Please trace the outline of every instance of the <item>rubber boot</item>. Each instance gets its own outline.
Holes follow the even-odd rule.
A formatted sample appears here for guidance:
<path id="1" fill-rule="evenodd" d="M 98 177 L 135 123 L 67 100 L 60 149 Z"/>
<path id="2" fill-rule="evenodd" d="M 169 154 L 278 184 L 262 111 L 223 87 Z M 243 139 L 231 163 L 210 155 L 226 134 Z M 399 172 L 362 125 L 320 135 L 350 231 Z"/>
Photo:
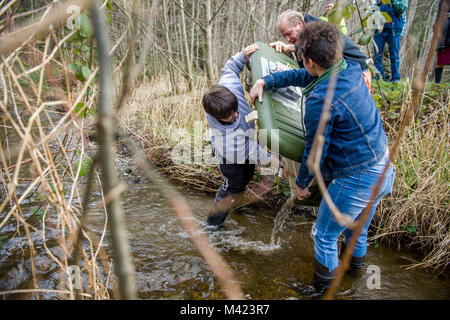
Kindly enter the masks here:
<path id="1" fill-rule="evenodd" d="M 208 214 L 207 221 L 208 225 L 218 226 L 222 224 L 225 220 L 231 208 L 231 204 L 233 200 L 232 194 L 220 188 L 215 197 L 214 201 L 214 205 Z"/>
<path id="2" fill-rule="evenodd" d="M 327 267 L 320 263 L 319 261 L 315 260 L 314 271 L 313 281 L 314 283 L 314 288 L 318 291 L 322 293 L 323 292 L 327 289 L 334 278 L 335 277 L 335 273 L 334 271 L 330 271 Z"/>
<path id="3" fill-rule="evenodd" d="M 212 211 L 208 214 L 207 222 L 209 224 L 207 225 L 218 226 L 222 225 L 228 215 L 229 210 L 225 211 L 222 211 L 217 209 Z"/>
<path id="4" fill-rule="evenodd" d="M 435 83 L 440 83 L 442 78 L 443 68 L 437 67 L 439 68 L 435 68 Z"/>
<path id="5" fill-rule="evenodd" d="M 350 270 L 355 271 L 362 269 L 364 265 L 364 262 L 365 256 L 359 257 L 352 256 L 350 262 Z M 342 257 L 346 247 L 344 242 L 342 242 L 342 244 L 340 254 L 340 258 L 342 261 Z"/>

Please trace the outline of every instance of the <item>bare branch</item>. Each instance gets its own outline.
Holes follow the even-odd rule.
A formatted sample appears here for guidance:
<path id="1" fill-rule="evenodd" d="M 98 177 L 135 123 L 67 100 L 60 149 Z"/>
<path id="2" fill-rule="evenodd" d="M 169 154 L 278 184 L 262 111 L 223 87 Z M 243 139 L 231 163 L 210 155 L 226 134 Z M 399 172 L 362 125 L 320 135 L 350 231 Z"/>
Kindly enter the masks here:
<path id="1" fill-rule="evenodd" d="M 114 125 L 112 110 L 113 83 L 112 78 L 112 69 L 109 57 L 109 42 L 106 30 L 106 26 L 99 8 L 95 4 L 91 10 L 93 19 L 94 33 L 95 31 L 100 67 L 100 85 L 98 115 L 98 122 L 99 150 L 100 162 L 102 166 L 104 186 L 104 193 L 108 194 L 118 186 L 118 180 L 114 160 L 113 147 Z M 107 205 L 107 210 L 110 223 L 111 234 L 119 280 L 119 287 L 122 299 L 136 299 L 136 294 L 134 272 L 134 267 L 131 260 L 128 238 L 126 231 L 124 216 L 120 202 L 120 197 L 116 195 Z"/>

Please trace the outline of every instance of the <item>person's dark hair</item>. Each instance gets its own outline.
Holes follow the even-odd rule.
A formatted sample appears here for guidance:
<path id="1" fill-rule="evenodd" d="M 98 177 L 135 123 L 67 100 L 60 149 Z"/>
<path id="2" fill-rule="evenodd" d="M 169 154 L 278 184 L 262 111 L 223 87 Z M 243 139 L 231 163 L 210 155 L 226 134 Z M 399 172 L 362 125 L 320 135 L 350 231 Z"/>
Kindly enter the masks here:
<path id="1" fill-rule="evenodd" d="M 311 59 L 321 67 L 327 69 L 335 65 L 338 61 L 342 59 L 342 53 L 343 41 L 340 30 L 335 26 L 323 21 L 312 21 L 312 22 L 305 24 L 303 29 L 299 36 L 299 49 L 302 53 L 305 60 Z"/>
<path id="2" fill-rule="evenodd" d="M 204 94 L 202 101 L 203 107 L 208 114 L 219 120 L 228 118 L 232 113 L 238 110 L 238 102 L 236 97 L 228 88 L 218 85 L 214 85 Z"/>

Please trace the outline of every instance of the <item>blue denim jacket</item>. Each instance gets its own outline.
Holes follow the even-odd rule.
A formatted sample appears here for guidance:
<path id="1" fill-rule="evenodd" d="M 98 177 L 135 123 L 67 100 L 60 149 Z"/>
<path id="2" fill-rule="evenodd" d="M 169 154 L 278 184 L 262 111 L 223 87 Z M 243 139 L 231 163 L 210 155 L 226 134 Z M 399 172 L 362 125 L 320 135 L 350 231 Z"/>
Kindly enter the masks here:
<path id="1" fill-rule="evenodd" d="M 383 156 L 387 147 L 387 138 L 383 128 L 380 114 L 365 84 L 360 66 L 354 62 L 346 60 L 347 68 L 339 73 L 335 92 L 330 109 L 330 117 L 324 132 L 325 140 L 320 165 L 322 175 L 326 181 L 356 174 L 376 164 Z M 302 189 L 307 187 L 314 176 L 309 173 L 306 163 L 318 125 L 326 95 L 327 90 L 330 79 L 326 79 L 316 85 L 307 98 L 305 106 L 306 143 L 299 172 L 295 183 Z M 316 78 L 308 74 L 306 69 L 296 69 L 267 75 L 263 78 L 266 83 L 266 89 L 285 87 L 289 85 L 304 87 Z"/>
<path id="2" fill-rule="evenodd" d="M 384 4 L 380 1 L 378 1 L 377 4 L 380 8 L 380 11 L 385 12 L 391 17 L 392 21 L 393 22 L 386 22 L 384 25 L 384 30 L 389 30 L 395 35 L 401 35 L 403 32 L 403 28 L 405 23 L 405 19 L 406 15 L 404 15 L 401 13 L 396 12 L 391 4 Z M 406 3 L 407 5 L 407 0 Z"/>

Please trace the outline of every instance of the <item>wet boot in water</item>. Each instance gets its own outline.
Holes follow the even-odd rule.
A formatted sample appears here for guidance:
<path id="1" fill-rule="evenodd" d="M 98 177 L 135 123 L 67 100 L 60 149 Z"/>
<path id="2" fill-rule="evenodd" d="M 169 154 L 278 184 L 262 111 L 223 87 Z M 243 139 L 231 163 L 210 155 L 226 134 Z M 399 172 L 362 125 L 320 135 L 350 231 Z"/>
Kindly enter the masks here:
<path id="1" fill-rule="evenodd" d="M 350 270 L 353 271 L 357 271 L 362 269 L 364 265 L 365 256 L 359 257 L 352 256 L 350 262 Z M 340 254 L 340 258 L 342 261 L 342 257 L 346 247 L 344 242 L 342 242 L 342 244 Z"/>
<path id="2" fill-rule="evenodd" d="M 314 271 L 313 281 L 314 283 L 314 287 L 318 292 L 323 293 L 324 293 L 327 288 L 328 288 L 335 276 L 335 272 L 334 271 L 330 271 L 327 267 L 320 263 L 319 261 L 315 260 Z"/>
<path id="3" fill-rule="evenodd" d="M 226 192 L 228 191 L 219 190 L 216 195 L 213 208 L 210 211 L 208 215 L 207 222 L 210 225 L 218 226 L 222 224 L 225 220 L 230 210 L 236 207 L 239 207 L 262 200 L 262 198 L 258 195 L 253 192 L 245 191 L 237 194 Z"/>
<path id="4" fill-rule="evenodd" d="M 215 203 L 213 207 L 208 214 L 207 221 L 208 225 L 218 226 L 222 224 L 225 220 L 228 215 L 229 211 L 229 206 L 225 204 L 227 201 L 227 199 L 224 199 L 218 203 Z M 229 196 L 230 200 L 233 197 Z"/>
<path id="5" fill-rule="evenodd" d="M 213 208 L 209 211 L 208 215 L 207 220 L 208 225 L 218 226 L 222 224 L 225 220 L 232 206 L 233 201 L 233 195 L 230 193 L 221 189 L 220 188 L 216 195 L 214 200 L 214 204 Z"/>

